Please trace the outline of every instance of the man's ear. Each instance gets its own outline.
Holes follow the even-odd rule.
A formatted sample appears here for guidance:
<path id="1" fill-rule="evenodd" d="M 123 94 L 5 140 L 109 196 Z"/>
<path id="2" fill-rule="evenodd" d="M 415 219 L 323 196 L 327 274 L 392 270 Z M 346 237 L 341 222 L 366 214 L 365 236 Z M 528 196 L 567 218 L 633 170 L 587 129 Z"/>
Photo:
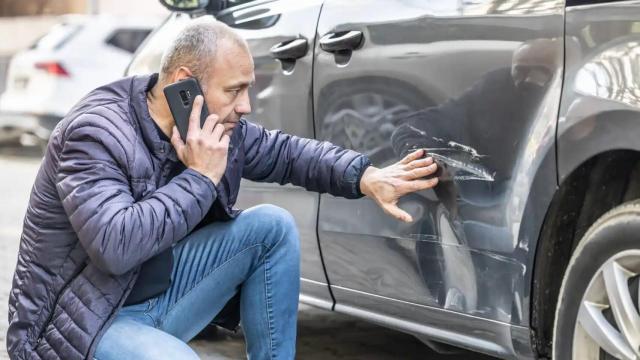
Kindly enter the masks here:
<path id="1" fill-rule="evenodd" d="M 173 83 L 189 78 L 193 77 L 193 75 L 190 69 L 186 67 L 182 66 L 176 70 L 173 75 L 172 80 L 171 78 L 172 82 Z"/>

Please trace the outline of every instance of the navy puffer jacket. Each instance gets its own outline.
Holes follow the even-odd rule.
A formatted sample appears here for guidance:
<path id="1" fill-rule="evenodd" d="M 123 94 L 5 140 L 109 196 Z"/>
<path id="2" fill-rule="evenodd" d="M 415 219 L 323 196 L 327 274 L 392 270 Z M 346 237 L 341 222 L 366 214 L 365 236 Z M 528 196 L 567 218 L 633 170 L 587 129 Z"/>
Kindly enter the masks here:
<path id="1" fill-rule="evenodd" d="M 291 183 L 316 191 L 352 198 L 362 197 L 358 188 L 359 179 L 369 160 L 360 154 L 322 142 L 290 136 L 277 131 L 268 131 L 243 119 L 233 132 L 225 177 L 217 186 L 198 172 L 188 169 L 168 181 L 169 170 L 178 160 L 172 146 L 159 138 L 147 108 L 146 93 L 158 80 L 156 74 L 123 79 L 94 90 L 76 105 L 54 131 L 33 187 L 24 223 L 19 252 L 9 303 L 8 351 L 12 359 L 61 359 L 70 360 L 91 358 L 98 341 L 130 292 L 142 263 L 180 240 L 202 221 L 208 222 L 232 219 L 239 212 L 233 209 L 242 177 L 257 181 Z"/>

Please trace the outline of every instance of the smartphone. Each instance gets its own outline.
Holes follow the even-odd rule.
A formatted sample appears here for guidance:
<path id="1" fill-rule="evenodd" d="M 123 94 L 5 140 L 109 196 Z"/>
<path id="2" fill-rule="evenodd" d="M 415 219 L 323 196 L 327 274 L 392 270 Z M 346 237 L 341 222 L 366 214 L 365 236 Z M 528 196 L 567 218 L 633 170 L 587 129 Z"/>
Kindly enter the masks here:
<path id="1" fill-rule="evenodd" d="M 173 117 L 177 128 L 183 141 L 186 141 L 186 139 L 189 123 L 189 119 L 192 109 L 194 99 L 198 95 L 202 95 L 204 100 L 204 95 L 198 82 L 195 78 L 187 78 L 172 84 L 165 86 L 163 90 Z M 206 102 L 203 101 L 202 110 L 200 116 L 200 127 L 202 127 L 209 114 Z"/>

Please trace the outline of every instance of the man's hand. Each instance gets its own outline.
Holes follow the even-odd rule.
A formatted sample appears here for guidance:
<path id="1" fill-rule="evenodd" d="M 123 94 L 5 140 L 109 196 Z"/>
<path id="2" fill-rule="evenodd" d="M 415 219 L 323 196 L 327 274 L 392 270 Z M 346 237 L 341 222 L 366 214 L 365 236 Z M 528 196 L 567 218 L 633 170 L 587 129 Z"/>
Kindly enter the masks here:
<path id="1" fill-rule="evenodd" d="M 225 134 L 225 127 L 220 123 L 217 115 L 212 114 L 207 117 L 201 130 L 199 123 L 200 121 L 200 115 L 203 104 L 203 98 L 199 94 L 194 100 L 192 111 L 190 115 L 186 140 L 186 144 L 182 140 L 176 126 L 174 126 L 171 141 L 177 153 L 178 158 L 188 167 L 193 169 L 210 178 L 215 185 L 218 184 L 225 172 L 227 164 L 227 159 L 230 137 Z"/>
<path id="2" fill-rule="evenodd" d="M 372 198 L 382 207 L 385 212 L 399 220 L 407 222 L 412 222 L 413 220 L 411 216 L 397 206 L 399 198 L 409 193 L 431 188 L 435 186 L 438 182 L 438 178 L 422 179 L 425 177 L 435 173 L 438 168 L 431 157 L 423 158 L 424 154 L 424 150 L 420 149 L 408 155 L 399 162 L 384 168 L 380 169 L 371 166 L 366 169 L 361 179 L 360 186 L 362 193 Z"/>

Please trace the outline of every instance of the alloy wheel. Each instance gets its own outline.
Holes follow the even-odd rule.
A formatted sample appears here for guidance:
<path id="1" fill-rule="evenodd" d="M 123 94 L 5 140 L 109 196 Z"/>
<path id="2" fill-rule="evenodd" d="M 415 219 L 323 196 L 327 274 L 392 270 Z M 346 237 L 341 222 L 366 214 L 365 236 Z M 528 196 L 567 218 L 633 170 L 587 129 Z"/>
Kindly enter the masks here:
<path id="1" fill-rule="evenodd" d="M 573 360 L 640 359 L 640 315 L 638 305 L 639 294 L 638 281 L 640 273 L 640 250 L 633 249 L 620 252 L 609 259 L 602 265 L 591 280 L 580 303 L 573 339 Z"/>

